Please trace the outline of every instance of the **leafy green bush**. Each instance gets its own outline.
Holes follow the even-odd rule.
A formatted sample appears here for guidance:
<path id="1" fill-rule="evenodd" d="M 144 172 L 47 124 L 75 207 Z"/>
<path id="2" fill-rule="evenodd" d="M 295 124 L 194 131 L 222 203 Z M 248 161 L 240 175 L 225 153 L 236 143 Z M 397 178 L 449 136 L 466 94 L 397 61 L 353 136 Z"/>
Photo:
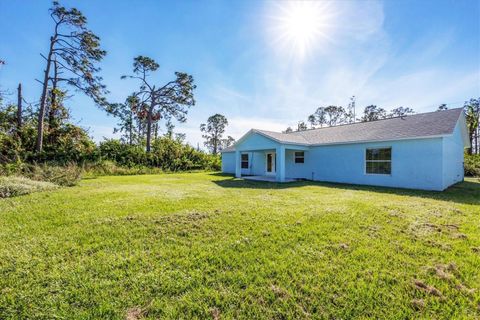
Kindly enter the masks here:
<path id="1" fill-rule="evenodd" d="M 471 155 L 465 154 L 464 165 L 465 175 L 469 176 L 473 176 L 480 177 L 480 156 L 479 154 L 475 155 Z"/>
<path id="2" fill-rule="evenodd" d="M 67 110 L 65 117 L 47 125 L 44 138 L 44 150 L 39 153 L 34 152 L 36 143 L 37 131 L 36 117 L 32 110 L 25 110 L 22 128 L 18 131 L 16 117 L 16 106 L 12 105 L 4 106 L 0 106 L 0 164 L 16 162 L 25 162 L 29 163 L 40 162 L 54 162 L 64 165 L 70 162 L 77 162 L 92 161 L 96 150 L 96 146 L 86 130 L 69 122 L 69 116 Z"/>
<path id="3" fill-rule="evenodd" d="M 98 165 L 100 172 L 102 166 L 109 166 L 113 165 L 103 161 L 111 161 L 117 166 L 131 168 L 135 168 L 136 171 L 143 170 L 149 168 L 155 170 L 155 168 L 165 172 L 169 172 L 193 170 L 219 170 L 220 166 L 220 157 L 207 154 L 201 151 L 199 151 L 177 139 L 173 139 L 166 136 L 155 139 L 152 143 L 151 153 L 146 153 L 143 146 L 123 143 L 120 140 L 112 139 L 101 142 L 98 148 L 98 157 L 100 161 Z M 114 170 L 106 168 L 105 172 L 112 172 L 112 174 L 119 174 L 112 171 L 123 172 L 116 167 Z"/>
<path id="4" fill-rule="evenodd" d="M 84 172 L 87 176 L 114 175 L 154 174 L 165 172 L 208 170 L 219 170 L 221 166 L 220 156 L 211 155 L 195 149 L 179 140 L 168 137 L 162 137 L 152 141 L 152 153 L 147 153 L 142 145 L 130 145 L 114 139 L 104 141 L 91 152 L 89 142 L 85 141 L 85 148 L 80 148 L 81 152 L 75 153 L 73 145 L 67 144 L 56 153 L 46 147 L 46 151 L 39 154 L 17 153 L 8 154 L 8 160 L 5 156 L 6 161 L 0 161 L 0 175 L 15 175 L 27 177 L 33 180 L 50 182 L 63 186 L 72 186 L 77 184 Z M 8 144 L 12 141 L 7 136 L 4 141 L 0 138 L 0 146 L 2 146 L 2 140 Z M 71 158 L 72 162 L 64 162 Z"/>
<path id="5" fill-rule="evenodd" d="M 132 167 L 147 164 L 147 155 L 144 150 L 143 146 L 137 145 L 131 145 L 123 143 L 119 140 L 115 139 L 109 139 L 101 142 L 98 148 L 98 155 L 101 160 L 108 160 L 114 162 L 119 165 L 122 166 Z"/>
<path id="6" fill-rule="evenodd" d="M 16 162 L 4 163 L 0 163 L 0 176 L 2 176 L 21 175 L 24 169 L 26 168 L 27 164 L 23 162 L 19 161 L 14 161 Z"/>
<path id="7" fill-rule="evenodd" d="M 0 198 L 4 198 L 17 196 L 42 191 L 53 190 L 58 188 L 58 186 L 54 184 L 49 182 L 39 181 L 32 180 L 24 177 L 10 176 L 0 176 Z"/>
<path id="8" fill-rule="evenodd" d="M 208 156 L 207 167 L 208 170 L 216 171 L 220 171 L 221 169 L 221 155 L 206 155 Z"/>

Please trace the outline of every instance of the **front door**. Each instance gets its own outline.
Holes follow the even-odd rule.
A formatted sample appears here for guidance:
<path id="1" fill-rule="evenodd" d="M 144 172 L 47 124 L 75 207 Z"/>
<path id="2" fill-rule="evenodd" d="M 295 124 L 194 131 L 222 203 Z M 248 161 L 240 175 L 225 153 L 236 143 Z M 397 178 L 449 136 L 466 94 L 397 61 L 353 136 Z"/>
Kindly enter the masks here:
<path id="1" fill-rule="evenodd" d="M 266 174 L 269 175 L 273 175 L 276 173 L 275 166 L 275 153 L 273 152 L 269 153 L 266 153 Z"/>

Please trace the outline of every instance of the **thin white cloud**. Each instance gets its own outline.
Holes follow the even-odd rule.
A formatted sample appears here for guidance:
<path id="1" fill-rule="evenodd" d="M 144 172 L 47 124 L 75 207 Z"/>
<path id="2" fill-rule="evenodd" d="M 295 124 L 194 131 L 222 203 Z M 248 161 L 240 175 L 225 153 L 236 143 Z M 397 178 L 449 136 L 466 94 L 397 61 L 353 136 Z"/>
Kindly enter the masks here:
<path id="1" fill-rule="evenodd" d="M 430 69 L 407 74 L 395 79 L 383 79 L 378 81 L 374 81 L 364 88 L 364 94 L 361 98 L 365 105 L 370 104 L 375 104 L 385 107 L 406 106 L 414 108 L 417 112 L 428 111 L 433 111 L 440 103 L 454 103 L 453 107 L 464 105 L 456 98 L 459 96 L 468 97 L 469 92 L 475 91 L 480 92 L 480 76 L 478 72 L 462 73 L 454 73 L 448 70 L 434 69 Z"/>

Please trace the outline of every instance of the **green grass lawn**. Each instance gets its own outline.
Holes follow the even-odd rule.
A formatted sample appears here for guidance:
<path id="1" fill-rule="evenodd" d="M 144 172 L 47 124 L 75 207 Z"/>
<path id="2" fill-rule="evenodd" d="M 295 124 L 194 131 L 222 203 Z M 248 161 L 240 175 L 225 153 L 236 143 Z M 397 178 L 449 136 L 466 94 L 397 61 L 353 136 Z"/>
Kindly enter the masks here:
<path id="1" fill-rule="evenodd" d="M 49 319 L 78 318 L 179 318 L 248 319 L 327 318 L 331 319 L 370 318 L 394 319 L 417 318 L 449 319 L 453 318 L 480 319 L 480 182 L 469 180 L 441 193 L 305 182 L 282 184 L 248 182 L 217 174 L 187 173 L 158 175 L 105 177 L 83 181 L 80 186 L 0 200 L 0 319 L 39 318 Z"/>

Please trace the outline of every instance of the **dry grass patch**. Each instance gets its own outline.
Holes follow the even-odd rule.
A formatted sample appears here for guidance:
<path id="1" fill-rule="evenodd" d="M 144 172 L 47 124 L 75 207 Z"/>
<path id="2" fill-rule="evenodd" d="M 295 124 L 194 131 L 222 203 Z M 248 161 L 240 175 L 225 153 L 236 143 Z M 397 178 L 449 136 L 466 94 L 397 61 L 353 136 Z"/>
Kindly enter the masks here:
<path id="1" fill-rule="evenodd" d="M 41 181 L 37 181 L 22 177 L 10 176 L 0 176 L 0 198 L 6 198 L 29 194 L 31 193 L 43 191 L 53 190 L 58 188 L 58 185 L 48 182 Z"/>

